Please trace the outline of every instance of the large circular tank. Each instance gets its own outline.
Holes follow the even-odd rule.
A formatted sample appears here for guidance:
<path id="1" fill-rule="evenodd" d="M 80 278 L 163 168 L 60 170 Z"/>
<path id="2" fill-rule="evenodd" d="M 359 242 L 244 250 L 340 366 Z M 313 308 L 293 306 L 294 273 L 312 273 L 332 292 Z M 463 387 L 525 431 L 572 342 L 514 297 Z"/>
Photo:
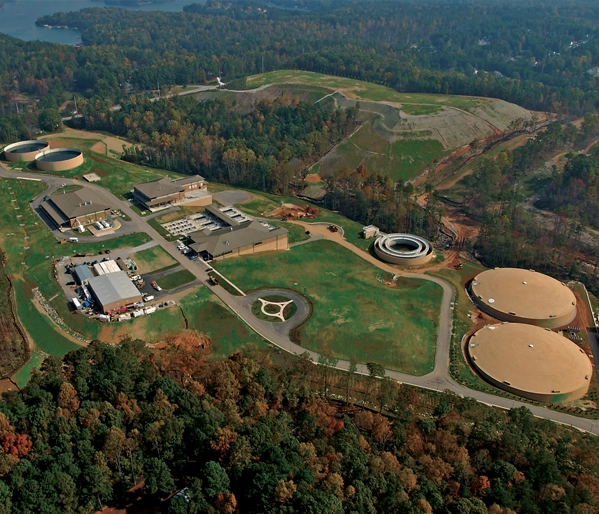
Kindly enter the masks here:
<path id="1" fill-rule="evenodd" d="M 381 260 L 394 264 L 414 266 L 424 264 L 430 261 L 434 256 L 434 251 L 430 242 L 421 237 L 409 234 L 396 233 L 392 234 L 381 235 L 375 240 L 374 247 L 375 252 Z"/>
<path id="2" fill-rule="evenodd" d="M 517 323 L 504 323 L 485 326 L 470 338 L 467 350 L 473 365 L 483 377 L 497 387 L 526 398 L 542 402 L 552 402 L 579 399 L 584 396 L 588 389 L 592 374 L 592 364 L 584 351 L 571 341 L 552 331 L 535 326 Z"/>
<path id="3" fill-rule="evenodd" d="M 4 149 L 4 152 L 6 160 L 12 162 L 32 162 L 38 154 L 43 151 L 49 149 L 49 142 L 42 140 L 28 140 L 7 145 Z"/>
<path id="4" fill-rule="evenodd" d="M 36 154 L 35 159 L 37 168 L 43 171 L 64 171 L 72 169 L 83 164 L 83 155 L 81 150 L 74 148 L 59 148 L 55 149 L 49 150 Z"/>
<path id="5" fill-rule="evenodd" d="M 546 275 L 530 270 L 514 268 L 498 268 L 485 271 L 476 276 L 472 282 L 470 288 L 473 300 L 479 308 L 496 318 L 505 321 L 524 323 L 553 328 L 567 325 L 576 317 L 576 299 L 572 291 L 564 284 Z"/>

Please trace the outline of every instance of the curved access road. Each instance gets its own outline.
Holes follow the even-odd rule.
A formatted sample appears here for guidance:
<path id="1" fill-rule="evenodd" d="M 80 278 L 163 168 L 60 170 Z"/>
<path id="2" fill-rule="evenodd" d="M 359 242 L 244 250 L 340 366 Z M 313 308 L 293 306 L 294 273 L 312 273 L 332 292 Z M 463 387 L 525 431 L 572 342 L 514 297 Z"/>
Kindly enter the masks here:
<path id="1" fill-rule="evenodd" d="M 398 273 L 396 269 L 376 259 L 347 241 L 338 233 L 331 233 L 322 225 L 312 225 L 296 221 L 295 222 L 310 229 L 316 239 L 326 238 L 335 241 L 381 269 L 397 275 L 431 281 L 439 285 L 444 290 L 439 321 L 435 366 L 432 372 L 423 376 L 415 376 L 386 369 L 386 376 L 402 383 L 439 391 L 450 391 L 461 396 L 468 397 L 489 405 L 508 409 L 518 407 L 526 407 L 536 416 L 571 426 L 595 434 L 599 434 L 599 421 L 588 420 L 526 403 L 508 399 L 469 389 L 454 382 L 448 374 L 452 321 L 452 312 L 451 305 L 455 297 L 455 291 L 449 283 L 437 277 L 415 273 Z M 131 208 L 130 203 L 120 199 L 106 189 L 96 184 L 49 175 L 34 173 L 13 172 L 0 165 L 0 177 L 15 179 L 19 178 L 41 180 L 49 186 L 49 191 L 54 190 L 64 184 L 86 187 L 109 199 L 111 204 L 120 209 L 131 218 L 131 228 L 149 235 L 186 269 L 193 273 L 199 281 L 205 284 L 248 325 L 262 337 L 278 347 L 295 355 L 307 355 L 317 364 L 322 356 L 316 352 L 301 347 L 290 340 L 288 332 L 291 327 L 285 323 L 287 331 L 283 331 L 277 326 L 284 323 L 270 323 L 259 320 L 252 313 L 245 296 L 234 296 L 220 286 L 212 286 L 208 274 L 210 267 L 202 261 L 191 261 L 178 251 L 175 244 L 166 240 L 162 236 Z M 335 366 L 338 370 L 349 370 L 350 362 L 340 359 Z M 358 364 L 357 373 L 368 375 L 367 365 Z M 33 209 L 48 192 L 48 190 L 31 201 Z"/>

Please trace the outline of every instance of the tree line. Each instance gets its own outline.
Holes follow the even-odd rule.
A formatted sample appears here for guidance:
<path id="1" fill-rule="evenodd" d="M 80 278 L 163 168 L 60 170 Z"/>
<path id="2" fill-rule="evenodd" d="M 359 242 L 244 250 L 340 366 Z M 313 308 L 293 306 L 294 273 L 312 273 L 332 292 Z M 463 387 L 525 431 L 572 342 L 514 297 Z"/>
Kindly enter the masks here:
<path id="1" fill-rule="evenodd" d="M 48 357 L 24 391 L 5 393 L 0 404 L 0 511 L 7 513 L 54 512 L 93 512 L 122 500 L 132 486 L 142 484 L 136 494 L 172 514 L 195 513 L 376 513 L 443 513 L 537 514 L 564 513 L 591 514 L 599 504 L 599 468 L 597 439 L 533 417 L 525 408 L 503 412 L 462 397 L 423 392 L 385 380 L 338 373 L 326 383 L 328 366 L 317 367 L 301 357 L 274 364 L 270 353 L 248 346 L 222 362 L 208 361 L 202 349 L 172 345 L 161 351 L 148 350 L 143 342 L 127 340 L 116 346 L 96 342 L 60 358 Z M 391 416 L 381 415 L 375 403 L 367 408 L 328 399 L 322 386 L 339 385 L 353 397 L 360 381 L 370 397 L 380 396 Z"/>

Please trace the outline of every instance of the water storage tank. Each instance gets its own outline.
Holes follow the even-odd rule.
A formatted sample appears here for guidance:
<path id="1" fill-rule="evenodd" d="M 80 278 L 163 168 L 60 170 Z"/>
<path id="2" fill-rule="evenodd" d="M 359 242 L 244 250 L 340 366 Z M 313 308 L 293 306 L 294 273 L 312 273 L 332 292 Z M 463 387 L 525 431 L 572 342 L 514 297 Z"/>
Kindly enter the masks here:
<path id="1" fill-rule="evenodd" d="M 43 140 L 27 140 L 7 145 L 4 149 L 5 159 L 10 162 L 32 162 L 39 153 L 49 149 L 50 147 L 48 142 Z"/>
<path id="2" fill-rule="evenodd" d="M 39 170 L 46 171 L 66 171 L 77 167 L 83 164 L 83 156 L 82 151 L 76 148 L 59 148 L 40 152 L 35 157 L 36 165 Z"/>

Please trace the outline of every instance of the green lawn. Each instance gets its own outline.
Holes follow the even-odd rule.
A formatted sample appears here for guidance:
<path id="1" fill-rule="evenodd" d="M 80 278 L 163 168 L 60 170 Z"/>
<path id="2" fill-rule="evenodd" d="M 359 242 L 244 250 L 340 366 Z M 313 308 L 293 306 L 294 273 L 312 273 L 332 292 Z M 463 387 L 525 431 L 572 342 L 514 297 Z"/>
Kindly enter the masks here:
<path id="1" fill-rule="evenodd" d="M 130 256 L 135 262 L 137 267 L 137 273 L 140 274 L 156 273 L 168 270 L 179 265 L 179 262 L 174 259 L 169 253 L 160 246 L 157 245 L 136 253 Z"/>
<path id="2" fill-rule="evenodd" d="M 439 111 L 441 106 L 446 105 L 460 108 L 473 107 L 485 102 L 485 99 L 470 97 L 408 93 L 401 93 L 391 88 L 381 85 L 352 79 L 297 70 L 280 70 L 247 77 L 247 88 L 253 88 L 268 84 L 291 84 L 298 83 L 327 88 L 332 92 L 336 90 L 350 94 L 356 98 L 365 100 L 398 102 L 403 104 L 402 110 L 410 114 L 427 114 Z M 411 111 L 412 107 L 408 104 L 416 104 L 414 113 Z"/>
<path id="3" fill-rule="evenodd" d="M 210 338 L 213 346 L 213 358 L 227 358 L 237 349 L 249 343 L 254 344 L 263 348 L 268 345 L 263 339 L 250 329 L 229 309 L 205 287 L 201 287 L 183 298 L 180 302 L 180 306 L 191 329 L 204 334 Z"/>
<path id="4" fill-rule="evenodd" d="M 318 351 L 329 349 L 335 356 L 347 359 L 354 354 L 361 363 L 376 362 L 388 368 L 417 375 L 425 374 L 433 370 L 437 334 L 438 320 L 442 291 L 436 284 L 420 280 L 402 279 L 395 288 L 388 287 L 378 281 L 385 273 L 348 250 L 332 242 L 321 240 L 294 248 L 290 251 L 251 256 L 216 262 L 215 267 L 245 291 L 265 286 L 286 287 L 303 293 L 313 302 L 314 310 L 312 318 L 301 327 L 299 334 L 302 346 Z"/>
<path id="5" fill-rule="evenodd" d="M 412 179 L 421 174 L 427 167 L 431 167 L 448 153 L 440 142 L 436 140 L 401 140 L 392 142 L 377 132 L 371 124 L 367 123 L 350 138 L 336 146 L 323 160 L 333 168 L 344 168 L 355 169 L 359 164 L 363 164 L 371 171 L 386 175 L 396 181 L 404 181 Z"/>
<path id="6" fill-rule="evenodd" d="M 188 270 L 184 269 L 170 274 L 163 277 L 157 280 L 158 285 L 163 289 L 167 290 L 174 289 L 178 287 L 188 283 L 194 281 L 196 277 Z"/>

